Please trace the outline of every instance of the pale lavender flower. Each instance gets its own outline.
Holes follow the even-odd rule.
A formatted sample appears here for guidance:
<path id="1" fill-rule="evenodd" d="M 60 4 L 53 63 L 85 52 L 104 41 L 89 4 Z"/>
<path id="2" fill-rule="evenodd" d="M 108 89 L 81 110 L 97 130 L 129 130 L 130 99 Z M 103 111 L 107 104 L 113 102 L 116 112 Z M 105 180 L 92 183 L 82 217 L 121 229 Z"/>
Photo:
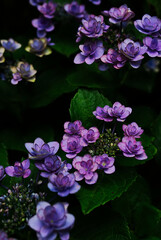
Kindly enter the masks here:
<path id="1" fill-rule="evenodd" d="M 68 240 L 69 238 L 69 232 L 70 230 L 73 226 L 75 221 L 75 217 L 67 212 L 68 204 L 69 203 L 63 203 L 59 202 L 51 206 L 48 202 L 42 201 L 38 203 L 36 210 L 36 215 L 29 219 L 28 224 L 31 228 L 37 232 L 38 239 L 41 240 L 52 240 L 56 239 L 58 234 L 59 234 L 61 240 Z"/>
<path id="2" fill-rule="evenodd" d="M 48 188 L 53 192 L 57 192 L 59 196 L 64 197 L 70 194 L 74 194 L 75 193 L 79 190 L 81 186 L 75 181 L 75 175 L 72 173 L 64 172 L 60 172 L 56 175 L 57 174 L 51 174 L 48 179 L 49 179 Z"/>
<path id="3" fill-rule="evenodd" d="M 7 40 L 2 39 L 4 40 L 1 40 L 1 43 L 4 48 L 8 51 L 13 52 L 21 47 L 21 44 L 15 41 L 15 40 L 11 38 Z"/>
<path id="4" fill-rule="evenodd" d="M 85 63 L 89 65 L 93 63 L 96 60 L 100 59 L 101 57 L 104 53 L 104 49 L 102 41 L 97 41 L 91 42 L 93 41 L 88 41 L 87 43 L 86 41 L 84 45 L 80 45 L 79 47 L 81 51 L 81 53 L 79 53 L 75 56 L 74 61 L 75 64 L 81 64 L 85 62 Z"/>
<path id="5" fill-rule="evenodd" d="M 143 160 L 147 159 L 147 156 L 140 141 L 135 141 L 137 140 L 133 137 L 123 137 L 122 140 L 122 142 L 118 143 L 118 147 L 123 151 L 123 155 L 126 157 L 134 157 L 138 160 Z"/>
<path id="6" fill-rule="evenodd" d="M 28 45 L 25 49 L 28 53 L 29 52 L 35 54 L 36 56 L 43 57 L 44 55 L 48 55 L 52 53 L 51 49 L 47 46 L 49 45 L 49 40 L 46 38 L 34 38 L 33 40 L 29 40 Z M 54 45 L 53 42 L 52 45 Z"/>
<path id="7" fill-rule="evenodd" d="M 81 131 L 81 136 L 82 136 L 80 140 L 80 143 L 83 147 L 89 145 L 87 144 L 92 143 L 96 142 L 96 141 L 99 137 L 100 135 L 99 130 L 95 127 L 91 127 L 89 130 L 85 129 Z"/>
<path id="8" fill-rule="evenodd" d="M 29 0 L 29 3 L 33 6 L 38 6 L 39 4 L 43 4 L 46 0 Z"/>
<path id="9" fill-rule="evenodd" d="M 142 20 L 138 20 L 134 21 L 134 24 L 136 28 L 138 31 L 147 35 L 151 35 L 156 37 L 159 36 L 161 28 L 161 21 L 158 17 L 154 16 L 151 17 L 150 15 L 146 14 L 142 17 Z"/>
<path id="10" fill-rule="evenodd" d="M 104 155 L 94 156 L 94 160 L 98 165 L 98 169 L 105 170 L 103 171 L 107 174 L 111 174 L 115 172 L 115 168 L 114 163 L 115 159 L 112 157 L 110 157 L 106 154 L 102 154 Z"/>
<path id="11" fill-rule="evenodd" d="M 43 171 L 39 174 L 43 177 L 48 178 L 50 174 L 54 173 L 58 173 L 62 167 L 63 166 L 63 162 L 62 162 L 60 157 L 56 155 L 53 155 L 46 157 L 44 160 L 35 162 L 35 166 L 41 171 Z"/>
<path id="12" fill-rule="evenodd" d="M 97 119 L 102 120 L 106 122 L 110 122 L 113 121 L 113 117 L 110 116 L 108 112 L 108 109 L 111 108 L 107 105 L 106 104 L 103 108 L 98 106 L 96 109 L 97 110 L 93 112 L 93 113 Z"/>
<path id="13" fill-rule="evenodd" d="M 144 57 L 143 54 L 146 53 L 147 49 L 148 48 L 144 45 L 145 46 L 141 46 L 139 42 L 135 42 L 132 40 L 127 38 L 122 42 L 118 44 L 119 51 L 126 57 L 130 64 L 133 68 L 137 68 L 141 65 L 141 61 Z"/>
<path id="14" fill-rule="evenodd" d="M 45 18 L 49 18 L 49 19 L 54 17 L 53 13 L 54 14 L 56 10 L 57 4 L 53 3 L 54 2 L 50 2 L 46 3 L 46 2 L 42 5 L 38 5 L 37 7 L 40 12 Z"/>
<path id="15" fill-rule="evenodd" d="M 35 82 L 36 78 L 35 76 L 37 72 L 34 68 L 33 65 L 30 64 L 26 62 L 18 62 L 17 66 L 15 67 L 11 67 L 11 70 L 13 74 L 13 80 L 12 78 L 11 83 L 15 85 L 16 84 L 23 79 L 24 79 L 30 82 Z"/>
<path id="16" fill-rule="evenodd" d="M 111 118 L 115 118 L 118 120 L 116 121 L 124 122 L 127 117 L 131 114 L 132 110 L 130 107 L 126 107 L 120 103 L 119 102 L 115 102 L 111 108 L 108 108 L 108 113 Z"/>
<path id="17" fill-rule="evenodd" d="M 35 143 L 25 143 L 25 146 L 29 153 L 29 159 L 38 160 L 40 160 L 52 155 L 55 155 L 57 152 L 59 148 L 59 143 L 55 141 L 50 142 L 46 143 L 45 143 L 43 139 L 39 138 L 36 138 L 34 142 Z"/>
<path id="18" fill-rule="evenodd" d="M 66 134 L 63 136 L 63 140 L 61 142 L 61 147 L 63 151 L 67 153 L 66 156 L 68 158 L 74 158 L 78 153 L 82 151 L 83 147 L 80 144 L 80 136 L 76 135 L 71 136 Z"/>
<path id="19" fill-rule="evenodd" d="M 161 39 L 157 38 L 146 37 L 143 39 L 143 43 L 147 46 L 147 50 L 146 53 L 151 57 L 161 57 Z"/>
<path id="20" fill-rule="evenodd" d="M 143 132 L 144 130 L 139 127 L 136 122 L 132 122 L 132 123 L 127 125 L 123 124 L 122 126 L 123 132 L 124 130 L 124 135 L 129 137 L 132 136 L 136 138 L 140 138 L 140 136 Z"/>
<path id="21" fill-rule="evenodd" d="M 101 0 L 88 0 L 91 2 L 95 5 L 100 5 L 101 4 Z"/>
<path id="22" fill-rule="evenodd" d="M 129 9 L 125 3 L 124 5 L 123 5 L 118 8 L 114 7 L 112 8 L 108 11 L 103 11 L 103 13 L 105 16 L 109 16 L 110 17 L 109 20 L 111 23 L 116 24 L 122 22 L 128 21 L 135 16 L 135 14 L 130 8 Z"/>
<path id="23" fill-rule="evenodd" d="M 73 172 L 75 173 L 74 174 L 76 179 L 76 181 L 80 181 L 84 179 L 87 184 L 94 184 L 96 183 L 98 178 L 98 174 L 94 171 L 96 171 L 98 167 L 98 165 L 94 160 L 91 155 L 87 154 L 82 157 L 78 156 L 74 158 L 72 163 L 74 168 L 78 171 Z"/>
<path id="24" fill-rule="evenodd" d="M 4 167 L 1 165 L 0 166 L 0 181 L 6 176 Z"/>
<path id="25" fill-rule="evenodd" d="M 79 120 L 77 120 L 73 122 L 74 123 L 68 121 L 64 123 L 64 132 L 70 135 L 80 135 L 82 129 L 83 131 L 84 127 L 82 126 L 82 122 Z"/>
<path id="26" fill-rule="evenodd" d="M 77 18 L 82 18 L 84 17 L 86 13 L 85 8 L 85 6 L 83 5 L 78 4 L 76 1 L 73 1 L 69 4 L 65 4 L 64 6 L 64 10 L 69 14 Z"/>
<path id="27" fill-rule="evenodd" d="M 85 36 L 89 38 L 98 38 L 102 36 L 108 30 L 109 26 L 104 23 L 104 17 L 101 15 L 97 16 L 90 14 L 92 15 L 88 15 L 85 19 L 82 19 L 82 27 L 81 25 L 78 29 L 78 37 L 76 41 L 79 42 L 81 40 L 82 36 Z"/>
<path id="28" fill-rule="evenodd" d="M 110 48 L 110 50 L 109 48 L 107 54 L 102 56 L 101 59 L 102 62 L 106 64 L 108 64 L 106 63 L 112 64 L 115 69 L 119 69 L 124 66 L 127 60 L 125 56 L 123 54 L 119 53 L 115 50 Z"/>
<path id="29" fill-rule="evenodd" d="M 26 178 L 31 174 L 31 170 L 29 169 L 30 163 L 29 159 L 27 159 L 21 162 L 15 162 L 14 166 L 9 166 L 5 168 L 5 170 L 6 174 L 12 177 L 21 177 Z"/>
<path id="30" fill-rule="evenodd" d="M 42 15 L 37 19 L 33 19 L 32 22 L 33 27 L 37 28 L 37 34 L 38 38 L 42 38 L 46 36 L 46 32 L 50 32 L 54 30 L 55 27 L 54 26 L 51 19 L 47 18 L 46 18 Z"/>

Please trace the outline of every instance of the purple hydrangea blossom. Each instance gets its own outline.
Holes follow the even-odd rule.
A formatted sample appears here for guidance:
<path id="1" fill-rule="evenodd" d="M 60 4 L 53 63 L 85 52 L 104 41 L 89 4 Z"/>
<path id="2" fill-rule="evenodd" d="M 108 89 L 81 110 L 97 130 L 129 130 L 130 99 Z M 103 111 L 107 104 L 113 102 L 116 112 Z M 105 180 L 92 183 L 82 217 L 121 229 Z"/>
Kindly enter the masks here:
<path id="1" fill-rule="evenodd" d="M 109 20 L 111 23 L 116 24 L 122 22 L 128 21 L 135 16 L 135 14 L 130 8 L 129 9 L 125 3 L 124 5 L 123 5 L 118 8 L 114 7 L 112 8 L 108 11 L 103 11 L 103 13 L 105 16 L 109 16 L 110 17 Z"/>
<path id="2" fill-rule="evenodd" d="M 103 171 L 107 174 L 111 174 L 115 172 L 115 168 L 114 163 L 115 159 L 112 157 L 110 157 L 106 154 L 105 154 L 98 156 L 94 156 L 94 160 L 98 165 L 98 169 L 100 169 L 105 170 Z"/>
<path id="3" fill-rule="evenodd" d="M 148 36 L 143 39 L 143 43 L 147 46 L 147 50 L 146 53 L 151 57 L 161 57 L 161 39 L 156 38 L 152 38 Z"/>
<path id="4" fill-rule="evenodd" d="M 41 171 L 43 171 L 39 174 L 43 177 L 47 178 L 53 173 L 58 173 L 62 167 L 63 166 L 63 162 L 62 162 L 60 157 L 55 155 L 51 155 L 51 156 L 46 157 L 44 160 L 35 162 L 35 166 Z"/>
<path id="5" fill-rule="evenodd" d="M 28 224 L 31 228 L 37 232 L 38 239 L 41 240 L 52 240 L 56 239 L 58 234 L 59 234 L 61 240 L 68 240 L 69 238 L 69 231 L 73 226 L 75 221 L 75 217 L 67 212 L 68 204 L 69 203 L 63 203 L 59 202 L 53 205 L 53 206 L 48 203 L 49 202 L 42 201 L 38 203 L 36 210 L 36 215 L 29 219 Z"/>
<path id="6" fill-rule="evenodd" d="M 119 69 L 124 66 L 127 60 L 125 56 L 123 54 L 119 53 L 115 50 L 110 48 L 110 50 L 109 48 L 107 54 L 102 56 L 101 59 L 102 62 L 106 64 L 107 63 L 112 64 L 115 69 Z"/>
<path id="7" fill-rule="evenodd" d="M 91 127 L 89 130 L 85 129 L 81 131 L 81 136 L 82 136 L 80 140 L 80 144 L 84 147 L 88 145 L 89 143 L 93 143 L 96 142 L 96 141 L 99 137 L 100 135 L 99 130 L 95 127 Z"/>
<path id="8" fill-rule="evenodd" d="M 82 148 L 83 148 L 80 144 L 80 136 L 76 135 L 70 136 L 66 134 L 63 136 L 63 140 L 61 142 L 61 147 L 63 151 L 67 153 L 66 156 L 68 158 L 74 158 L 80 151 L 81 153 Z"/>
<path id="9" fill-rule="evenodd" d="M 36 138 L 34 142 L 35 143 L 25 143 L 25 146 L 29 153 L 29 159 L 37 160 L 41 160 L 49 156 L 54 155 L 56 154 L 59 148 L 59 143 L 55 141 L 50 142 L 46 143 L 45 143 L 43 139 L 39 138 Z"/>
<path id="10" fill-rule="evenodd" d="M 75 1 L 73 1 L 69 4 L 65 4 L 64 6 L 64 10 L 69 14 L 77 18 L 83 18 L 85 15 L 86 14 L 85 7 L 84 5 L 80 5 Z"/>
<path id="11" fill-rule="evenodd" d="M 50 45 L 51 43 L 48 42 L 52 39 L 50 39 L 50 40 L 46 38 L 34 38 L 33 40 L 29 40 L 29 41 L 28 45 L 30 45 L 26 47 L 25 50 L 36 55 L 36 56 L 43 57 L 44 55 L 48 55 L 52 53 L 51 49 L 46 46 Z M 52 43 L 53 46 L 55 44 L 53 43 Z"/>
<path id="12" fill-rule="evenodd" d="M 100 5 L 101 4 L 101 0 L 88 0 L 91 2 L 95 5 Z"/>
<path id="13" fill-rule="evenodd" d="M 3 240 L 17 240 L 14 238 L 9 238 L 7 234 L 7 233 L 0 229 L 0 239 Z"/>
<path id="14" fill-rule="evenodd" d="M 82 52 L 77 54 L 74 59 L 74 63 L 77 64 L 81 64 L 85 62 L 85 63 L 89 65 L 93 63 L 96 60 L 101 58 L 101 57 L 104 53 L 104 49 L 102 41 L 97 41 L 91 42 L 93 41 L 88 41 L 87 43 L 86 41 L 84 45 L 80 45 L 79 47 Z"/>
<path id="15" fill-rule="evenodd" d="M 0 166 L 0 181 L 6 176 L 4 167 L 1 165 Z"/>
<path id="16" fill-rule="evenodd" d="M 142 33 L 147 35 L 151 35 L 156 37 L 159 36 L 161 28 L 161 20 L 155 16 L 151 16 L 147 14 L 145 14 L 142 18 L 142 20 L 138 20 L 134 21 L 134 24 L 137 30 Z"/>
<path id="17" fill-rule="evenodd" d="M 72 163 L 74 168 L 78 170 L 74 172 L 74 173 L 76 180 L 76 181 L 80 181 L 84 179 L 87 184 L 94 184 L 96 183 L 98 178 L 98 174 L 94 171 L 96 171 L 98 167 L 98 165 L 94 160 L 91 155 L 87 154 L 82 157 L 78 156 L 74 158 Z"/>
<path id="18" fill-rule="evenodd" d="M 46 3 L 46 2 L 42 5 L 38 5 L 37 7 L 40 12 L 45 18 L 49 18 L 49 19 L 54 17 L 53 13 L 54 14 L 56 10 L 57 4 L 53 3 L 54 2 L 50 2 Z"/>
<path id="19" fill-rule="evenodd" d="M 121 122 L 125 121 L 126 118 L 131 114 L 132 110 L 130 107 L 126 107 L 120 103 L 119 102 L 115 102 L 111 108 L 108 108 L 108 113 L 112 118 L 116 118 L 118 122 L 119 121 Z"/>
<path id="20" fill-rule="evenodd" d="M 30 64 L 26 62 L 18 62 L 17 67 L 11 67 L 11 70 L 13 74 L 13 80 L 12 78 L 11 83 L 15 85 L 16 84 L 23 79 L 24 79 L 30 82 L 35 82 L 36 78 L 35 76 L 37 72 L 34 68 L 33 65 Z"/>
<path id="21" fill-rule="evenodd" d="M 128 39 L 126 39 L 118 45 L 119 51 L 128 59 L 130 64 L 133 68 L 137 68 L 140 67 L 141 63 L 141 61 L 144 57 L 143 54 L 146 53 L 147 49 L 147 47 L 145 45 L 141 46 L 139 42 L 134 42 L 133 40 L 126 38 Z"/>
<path id="22" fill-rule="evenodd" d="M 143 160 L 147 159 L 147 156 L 140 141 L 135 141 L 137 140 L 133 137 L 123 137 L 122 140 L 122 142 L 118 143 L 118 147 L 123 151 L 123 155 L 126 157 L 134 157 L 138 160 Z"/>
<path id="23" fill-rule="evenodd" d="M 85 129 L 84 128 L 82 125 L 82 122 L 79 120 L 74 121 L 73 123 L 68 121 L 69 122 L 65 122 L 64 125 L 64 129 L 65 133 L 69 134 L 70 135 L 79 135 L 81 134 L 81 130 Z"/>
<path id="24" fill-rule="evenodd" d="M 5 170 L 6 174 L 12 177 L 21 177 L 26 178 L 31 174 L 31 170 L 29 169 L 30 163 L 29 159 L 27 159 L 21 162 L 15 162 L 14 166 L 9 166 L 5 168 Z"/>
<path id="25" fill-rule="evenodd" d="M 64 197 L 70 194 L 74 194 L 75 193 L 79 190 L 81 186 L 75 181 L 75 175 L 72 173 L 64 172 L 60 172 L 56 175 L 57 174 L 51 174 L 48 179 L 49 179 L 48 188 L 53 192 L 57 192 L 59 196 Z"/>
<path id="26" fill-rule="evenodd" d="M 37 28 L 37 34 L 38 38 L 42 38 L 46 36 L 46 32 L 50 32 L 54 30 L 55 27 L 54 26 L 51 19 L 47 18 L 46 18 L 42 15 L 37 19 L 33 19 L 32 22 L 33 27 Z"/>
<path id="27" fill-rule="evenodd" d="M 43 4 L 46 0 L 29 0 L 29 3 L 33 6 L 38 6 L 39 4 Z"/>
<path id="28" fill-rule="evenodd" d="M 96 109 L 97 110 L 93 112 L 93 113 L 97 119 L 102 120 L 106 122 L 110 122 L 113 121 L 113 117 L 110 116 L 108 112 L 108 109 L 111 108 L 107 105 L 106 104 L 103 108 L 98 106 Z"/>
<path id="29" fill-rule="evenodd" d="M 13 52 L 21 47 L 21 44 L 15 41 L 11 38 L 7 40 L 1 40 L 1 43 L 4 48 L 8 51 Z"/>
<path id="30" fill-rule="evenodd" d="M 123 124 L 122 126 L 123 132 L 124 130 L 124 135 L 129 137 L 132 136 L 136 138 L 140 138 L 140 136 L 144 131 L 145 130 L 141 129 L 142 128 L 138 126 L 136 122 L 132 122 L 131 124 L 127 125 Z"/>
<path id="31" fill-rule="evenodd" d="M 85 17 L 87 18 L 83 19 L 82 20 L 82 27 L 81 25 L 78 29 L 78 37 L 76 41 L 79 42 L 81 40 L 82 36 L 85 36 L 89 38 L 98 38 L 102 36 L 108 30 L 109 26 L 104 23 L 104 17 L 102 15 L 96 16 L 92 14 Z"/>

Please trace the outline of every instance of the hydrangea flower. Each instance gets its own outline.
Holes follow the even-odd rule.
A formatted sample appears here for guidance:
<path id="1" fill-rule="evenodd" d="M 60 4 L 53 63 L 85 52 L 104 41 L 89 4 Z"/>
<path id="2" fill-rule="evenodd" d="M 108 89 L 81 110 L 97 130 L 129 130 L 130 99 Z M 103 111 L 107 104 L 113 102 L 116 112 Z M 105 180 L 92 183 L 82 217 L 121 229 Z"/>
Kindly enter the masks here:
<path id="1" fill-rule="evenodd" d="M 100 5 L 101 4 L 101 0 L 88 0 L 91 2 L 95 5 Z"/>
<path id="2" fill-rule="evenodd" d="M 51 19 L 47 18 L 46 18 L 42 15 L 37 19 L 33 19 L 32 22 L 33 27 L 37 28 L 37 34 L 38 38 L 42 38 L 46 36 L 46 32 L 50 32 L 54 30 L 55 27 L 54 26 Z"/>
<path id="3" fill-rule="evenodd" d="M 98 174 L 95 171 L 97 170 L 98 166 L 96 162 L 94 162 L 94 160 L 91 155 L 87 154 L 82 157 L 78 156 L 74 158 L 72 163 L 74 168 L 78 170 L 74 172 L 74 174 L 77 182 L 78 181 L 82 181 L 80 180 L 85 179 L 85 182 L 88 184 L 94 184 L 96 183 L 98 178 Z"/>
<path id="4" fill-rule="evenodd" d="M 98 165 L 98 169 L 100 169 L 105 170 L 103 171 L 107 174 L 111 174 L 115 172 L 115 168 L 114 163 L 115 159 L 112 157 L 110 157 L 106 154 L 105 154 L 98 156 L 94 156 L 94 160 Z"/>
<path id="5" fill-rule="evenodd" d="M 84 127 L 82 126 L 82 122 L 79 120 L 74 121 L 73 123 L 68 121 L 64 123 L 64 129 L 65 133 L 69 134 L 70 135 L 74 135 L 72 134 L 76 135 L 80 135 L 82 129 L 83 131 Z"/>
<path id="6" fill-rule="evenodd" d="M 0 63 L 3 63 L 5 61 L 5 57 L 3 55 L 5 51 L 5 48 L 4 47 L 0 47 Z"/>
<path id="7" fill-rule="evenodd" d="M 26 178 L 31 174 L 31 170 L 29 169 L 30 163 L 29 159 L 27 159 L 21 162 L 15 162 L 14 166 L 9 166 L 5 168 L 5 170 L 6 174 L 12 177 L 21 177 Z"/>
<path id="8" fill-rule="evenodd" d="M 49 43 L 49 40 L 46 38 L 34 38 L 33 40 L 29 40 L 28 46 L 24 49 L 28 52 L 35 54 L 36 56 L 43 57 L 44 55 L 48 55 L 52 53 L 51 49 L 48 47 L 47 47 Z"/>
<path id="9" fill-rule="evenodd" d="M 122 140 L 122 142 L 118 143 L 118 147 L 123 151 L 123 155 L 126 157 L 134 157 L 138 160 L 143 160 L 147 159 L 147 156 L 140 141 L 135 141 L 137 140 L 133 137 L 123 137 Z"/>
<path id="10" fill-rule="evenodd" d="M 161 57 L 161 39 L 156 38 L 152 38 L 148 36 L 143 39 L 143 43 L 147 46 L 147 50 L 146 53 L 151 57 Z"/>
<path id="11" fill-rule="evenodd" d="M 136 138 L 140 138 L 140 136 L 144 131 L 145 130 L 141 129 L 142 128 L 138 126 L 136 122 L 132 122 L 132 123 L 127 125 L 123 124 L 122 126 L 123 132 L 124 130 L 124 135 L 129 137 L 132 136 Z"/>
<path id="12" fill-rule="evenodd" d="M 161 29 L 161 20 L 155 16 L 151 16 L 147 14 L 145 14 L 142 18 L 142 20 L 138 20 L 134 21 L 134 25 L 137 30 L 142 33 L 148 35 L 157 36 L 155 37 L 159 36 L 160 33 L 159 32 Z"/>
<path id="13" fill-rule="evenodd" d="M 1 43 L 4 48 L 8 51 L 13 52 L 21 47 L 21 44 L 15 41 L 13 41 L 15 40 L 11 38 L 7 40 L 1 40 Z"/>
<path id="14" fill-rule="evenodd" d="M 103 13 L 105 16 L 109 16 L 110 17 L 109 20 L 111 23 L 116 24 L 122 22 L 128 21 L 135 16 L 135 14 L 130 8 L 129 9 L 125 3 L 124 5 L 122 5 L 118 8 L 114 7 L 112 8 L 108 11 L 103 11 Z"/>
<path id="15" fill-rule="evenodd" d="M 83 148 L 80 144 L 80 137 L 76 135 L 70 136 L 69 136 L 65 134 L 63 137 L 63 140 L 61 142 L 61 147 L 63 151 L 67 153 L 66 156 L 68 158 L 74 158 L 80 151 L 81 153 L 82 148 Z"/>
<path id="16" fill-rule="evenodd" d="M 7 233 L 2 230 L 0 230 L 0 239 L 3 240 L 17 240 L 14 238 L 8 238 L 8 237 Z"/>
<path id="17" fill-rule="evenodd" d="M 108 113 L 110 116 L 110 117 L 118 119 L 116 120 L 120 122 L 126 121 L 124 120 L 131 114 L 132 110 L 130 107 L 126 107 L 120 103 L 119 102 L 115 102 L 111 108 L 108 108 Z"/>
<path id="18" fill-rule="evenodd" d="M 119 69 L 124 66 L 127 60 L 125 56 L 117 51 L 113 49 L 110 48 L 110 50 L 109 48 L 107 54 L 102 56 L 101 59 L 102 62 L 106 64 L 108 63 L 113 65 L 114 68 Z"/>
<path id="19" fill-rule="evenodd" d="M 69 14 L 77 18 L 83 18 L 85 15 L 86 14 L 85 7 L 84 5 L 80 5 L 75 1 L 73 1 L 69 4 L 65 4 L 64 6 L 64 10 Z"/>
<path id="20" fill-rule="evenodd" d="M 46 157 L 44 160 L 35 162 L 35 166 L 41 171 L 43 171 L 39 174 L 43 177 L 48 178 L 52 173 L 56 173 L 59 172 L 63 165 L 63 164 L 60 157 L 55 155 L 51 155 L 51 156 Z"/>
<path id="21" fill-rule="evenodd" d="M 133 40 L 126 38 L 128 39 L 126 39 L 122 42 L 119 44 L 118 45 L 119 50 L 129 61 L 130 65 L 134 68 L 138 68 L 140 66 L 141 62 L 141 61 L 144 57 L 143 54 L 146 53 L 147 49 L 148 48 L 144 45 L 145 46 L 141 46 L 139 42 L 134 42 Z"/>
<path id="22" fill-rule="evenodd" d="M 37 232 L 38 239 L 48 240 L 52 240 L 56 239 L 57 235 L 59 234 L 61 240 L 68 240 L 69 238 L 69 231 L 73 226 L 75 221 L 75 217 L 67 212 L 68 204 L 69 203 L 63 203 L 59 202 L 51 206 L 48 202 L 42 201 L 38 203 L 36 210 L 36 215 L 29 219 L 28 224 L 31 228 Z"/>
<path id="23" fill-rule="evenodd" d="M 87 144 L 92 143 L 96 142 L 96 141 L 99 137 L 100 135 L 99 130 L 95 127 L 91 127 L 89 130 L 85 129 L 81 131 L 81 136 L 82 136 L 80 140 L 80 143 L 83 147 L 89 145 Z"/>
<path id="24" fill-rule="evenodd" d="M 29 3 L 33 6 L 38 6 L 39 4 L 43 4 L 46 0 L 29 0 Z"/>
<path id="25" fill-rule="evenodd" d="M 73 194 L 80 190 L 80 185 L 75 181 L 75 177 L 73 173 L 64 172 L 60 172 L 56 175 L 57 174 L 51 174 L 48 179 L 49 179 L 48 188 L 53 192 L 57 192 L 59 196 L 64 197 L 70 194 Z"/>
<path id="26" fill-rule="evenodd" d="M 0 181 L 6 176 L 4 168 L 1 164 L 0 167 Z"/>
<path id="27" fill-rule="evenodd" d="M 92 14 L 90 15 L 89 15 L 84 19 L 82 19 L 82 27 L 81 25 L 78 29 L 78 37 L 76 41 L 79 42 L 81 40 L 82 36 L 85 36 L 89 38 L 98 38 L 102 36 L 108 30 L 109 26 L 104 23 L 104 17 L 102 15 L 96 16 Z"/>
<path id="28" fill-rule="evenodd" d="M 40 12 L 45 18 L 49 18 L 49 19 L 54 17 L 53 14 L 54 14 L 56 10 L 57 4 L 53 3 L 54 2 L 50 2 L 46 3 L 46 2 L 42 5 L 38 5 L 37 7 Z"/>
<path id="29" fill-rule="evenodd" d="M 56 154 L 59 148 L 59 143 L 55 141 L 50 142 L 46 143 L 45 143 L 43 139 L 39 138 L 36 138 L 34 142 L 35 143 L 25 143 L 25 146 L 29 153 L 29 159 L 37 160 L 41 160 L 49 156 L 54 155 Z"/>
<path id="30" fill-rule="evenodd" d="M 101 58 L 101 57 L 104 53 L 104 49 L 102 41 L 97 41 L 91 42 L 93 41 L 88 41 L 87 43 L 86 41 L 84 45 L 80 45 L 79 47 L 81 51 L 81 53 L 79 53 L 75 56 L 74 61 L 75 64 L 81 64 L 85 62 L 85 63 L 89 65 L 93 63 L 96 60 Z"/>
<path id="31" fill-rule="evenodd" d="M 102 120 L 106 122 L 110 122 L 113 121 L 113 117 L 110 116 L 108 112 L 108 109 L 111 108 L 107 105 L 106 104 L 103 108 L 98 106 L 96 109 L 97 110 L 93 112 L 93 113 L 97 119 Z"/>
<path id="32" fill-rule="evenodd" d="M 36 79 L 35 74 L 38 72 L 34 69 L 33 65 L 30 64 L 26 62 L 18 62 L 17 67 L 11 67 L 11 70 L 13 74 L 13 80 L 12 78 L 11 83 L 15 85 L 20 81 L 23 79 L 24 79 L 30 82 L 35 82 Z"/>

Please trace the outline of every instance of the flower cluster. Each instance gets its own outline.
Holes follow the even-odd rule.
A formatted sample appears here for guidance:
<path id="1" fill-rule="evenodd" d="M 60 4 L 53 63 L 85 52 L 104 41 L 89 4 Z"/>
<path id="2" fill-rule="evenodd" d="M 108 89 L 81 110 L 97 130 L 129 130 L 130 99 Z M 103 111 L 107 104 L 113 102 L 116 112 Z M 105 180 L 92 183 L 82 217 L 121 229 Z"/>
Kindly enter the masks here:
<path id="1" fill-rule="evenodd" d="M 75 64 L 80 64 L 84 63 L 91 64 L 94 62 L 99 62 L 99 69 L 103 71 L 107 69 L 110 64 L 116 69 L 122 68 L 127 61 L 134 68 L 139 68 L 146 52 L 149 57 L 161 57 L 161 42 L 160 35 L 161 25 L 161 21 L 157 16 L 152 17 L 146 13 L 141 20 L 136 20 L 133 24 L 136 29 L 140 32 L 147 35 L 142 41 L 136 41 L 136 37 L 126 33 L 126 28 L 131 20 L 136 14 L 125 4 L 117 8 L 113 7 L 109 10 L 102 11 L 102 15 L 97 16 L 86 14 L 82 21 L 82 25 L 78 29 L 76 42 L 78 42 L 85 38 L 85 43 L 79 46 L 81 53 L 79 53 L 75 56 L 74 61 Z M 103 15 L 108 19 L 109 25 L 105 25 Z"/>

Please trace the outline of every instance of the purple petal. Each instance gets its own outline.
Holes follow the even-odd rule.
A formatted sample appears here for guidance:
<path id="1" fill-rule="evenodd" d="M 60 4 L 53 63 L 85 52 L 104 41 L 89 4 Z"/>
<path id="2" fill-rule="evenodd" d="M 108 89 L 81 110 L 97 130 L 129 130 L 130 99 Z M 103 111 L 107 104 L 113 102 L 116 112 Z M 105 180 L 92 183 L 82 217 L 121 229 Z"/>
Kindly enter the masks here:
<path id="1" fill-rule="evenodd" d="M 5 172 L 8 173 L 6 174 L 12 177 L 14 176 L 14 167 L 13 166 L 9 166 L 5 168 Z"/>
<path id="2" fill-rule="evenodd" d="M 95 184 L 96 183 L 98 178 L 98 174 L 96 173 L 94 173 L 93 178 L 92 178 L 89 180 L 85 180 L 86 183 L 92 185 L 90 184 Z"/>
<path id="3" fill-rule="evenodd" d="M 80 53 L 79 53 L 75 56 L 74 61 L 75 64 L 80 64 L 84 63 L 86 57 L 84 56 Z"/>
<path id="4" fill-rule="evenodd" d="M 22 164 L 24 170 L 28 169 L 30 166 L 30 161 L 31 160 L 27 159 L 23 161 Z"/>
<path id="5" fill-rule="evenodd" d="M 37 216 L 36 214 L 34 217 L 33 215 L 33 217 L 29 219 L 28 224 L 32 229 L 38 232 L 39 232 L 41 228 L 43 225 L 42 223 Z"/>
<path id="6" fill-rule="evenodd" d="M 48 206 L 50 206 L 50 204 L 49 203 L 44 201 L 40 201 L 37 205 L 36 211 L 37 213 L 40 209 L 44 209 Z"/>
<path id="7" fill-rule="evenodd" d="M 50 235 L 50 233 L 54 230 L 53 227 L 48 227 L 44 225 L 44 226 L 41 227 L 40 231 L 40 235 L 44 238 L 45 238 Z"/>
<path id="8" fill-rule="evenodd" d="M 69 214 L 66 214 L 66 218 L 67 216 L 65 224 L 62 226 L 59 227 L 61 228 L 56 228 L 56 230 L 65 230 L 69 228 L 73 225 L 75 221 L 75 217 L 71 214 L 67 213 Z"/>
<path id="9" fill-rule="evenodd" d="M 26 169 L 23 175 L 23 178 L 27 178 L 31 173 L 31 170 L 30 169 Z"/>
<path id="10" fill-rule="evenodd" d="M 115 166 L 113 166 L 109 168 L 103 171 L 107 174 L 111 174 L 115 172 Z"/>

